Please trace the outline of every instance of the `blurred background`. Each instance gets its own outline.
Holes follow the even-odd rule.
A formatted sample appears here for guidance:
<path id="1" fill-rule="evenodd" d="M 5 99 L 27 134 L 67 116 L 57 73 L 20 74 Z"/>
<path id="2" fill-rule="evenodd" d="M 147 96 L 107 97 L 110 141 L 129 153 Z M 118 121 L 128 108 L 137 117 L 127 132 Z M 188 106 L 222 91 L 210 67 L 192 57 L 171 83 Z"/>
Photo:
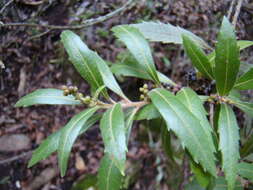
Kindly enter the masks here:
<path id="1" fill-rule="evenodd" d="M 76 85 L 84 94 L 89 94 L 89 88 L 71 65 L 60 41 L 61 29 L 48 29 L 43 27 L 15 26 L 1 27 L 2 23 L 31 23 L 57 25 L 79 25 L 85 20 L 98 17 L 114 11 L 126 3 L 126 0 L 0 0 L 0 189 L 5 190 L 16 190 L 20 189 L 33 190 L 39 189 L 48 190 L 70 190 L 77 181 L 83 178 L 91 185 L 95 180 L 95 175 L 99 165 L 99 161 L 103 154 L 103 145 L 98 126 L 94 126 L 78 139 L 73 148 L 67 173 L 64 179 L 60 177 L 57 166 L 57 158 L 55 154 L 31 168 L 27 169 L 27 164 L 33 150 L 50 134 L 65 125 L 69 118 L 80 111 L 83 107 L 59 106 L 35 106 L 27 108 L 15 108 L 14 105 L 20 97 L 39 88 L 59 88 L 63 85 Z M 231 1 L 227 0 L 137 0 L 126 9 L 115 16 L 101 23 L 75 30 L 91 49 L 95 50 L 110 64 L 120 62 L 126 54 L 123 46 L 116 41 L 110 30 L 115 25 L 123 24 L 138 23 L 142 21 L 158 21 L 180 26 L 191 31 L 205 39 L 210 45 L 214 44 L 223 15 L 227 15 Z M 155 127 L 157 123 L 140 122 L 135 124 L 130 142 L 128 157 L 129 173 L 124 183 L 124 189 L 135 190 L 158 190 L 183 189 L 190 175 L 188 163 L 183 161 L 175 165 L 167 159 L 159 145 L 156 141 L 157 137 Z M 186 85 L 190 83 L 204 93 L 205 86 L 195 82 L 194 71 L 181 46 L 172 44 L 150 43 L 157 68 L 179 84 Z M 253 1 L 244 0 L 236 26 L 238 39 L 253 40 Z M 134 98 L 143 81 L 135 79 L 118 77 L 125 92 Z M 242 52 L 242 60 L 250 64 L 253 62 L 252 49 L 250 48 Z M 245 95 L 252 99 L 251 94 L 246 92 Z M 239 121 L 240 125 L 245 126 L 244 121 Z M 80 189 L 88 189 L 88 185 Z M 147 124 L 151 128 L 145 128 Z M 238 111 L 238 116 L 242 114 Z"/>

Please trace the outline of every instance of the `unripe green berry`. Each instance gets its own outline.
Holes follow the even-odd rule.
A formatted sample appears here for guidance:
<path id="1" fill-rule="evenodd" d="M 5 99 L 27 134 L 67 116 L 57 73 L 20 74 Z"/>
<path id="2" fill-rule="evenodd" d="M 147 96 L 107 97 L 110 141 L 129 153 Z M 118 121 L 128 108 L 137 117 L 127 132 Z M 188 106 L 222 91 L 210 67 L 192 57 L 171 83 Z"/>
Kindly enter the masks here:
<path id="1" fill-rule="evenodd" d="M 142 93 L 142 95 L 140 95 L 140 99 L 143 100 L 145 99 L 145 97 Z"/>
<path id="2" fill-rule="evenodd" d="M 149 92 L 148 89 L 144 89 L 143 93 L 146 94 Z"/>
<path id="3" fill-rule="evenodd" d="M 143 87 L 144 89 L 148 89 L 148 85 L 146 84 L 144 84 Z"/>
<path id="4" fill-rule="evenodd" d="M 142 92 L 144 91 L 144 88 L 139 88 L 139 91 Z"/>
<path id="5" fill-rule="evenodd" d="M 67 90 L 69 88 L 65 85 L 64 85 L 60 88 L 63 90 Z"/>
<path id="6" fill-rule="evenodd" d="M 78 90 L 78 89 L 75 85 L 73 88 L 73 92 L 75 92 L 75 94 Z"/>
<path id="7" fill-rule="evenodd" d="M 64 90 L 63 94 L 64 96 L 68 96 L 70 92 L 67 88 L 66 90 Z"/>

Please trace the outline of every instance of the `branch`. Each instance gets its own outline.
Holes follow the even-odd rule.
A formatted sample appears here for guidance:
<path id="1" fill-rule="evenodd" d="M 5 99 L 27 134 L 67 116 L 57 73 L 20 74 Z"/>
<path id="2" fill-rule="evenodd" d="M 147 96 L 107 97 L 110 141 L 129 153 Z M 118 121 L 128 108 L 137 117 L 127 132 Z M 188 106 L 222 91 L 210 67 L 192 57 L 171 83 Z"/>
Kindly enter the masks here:
<path id="1" fill-rule="evenodd" d="M 11 0 L 5 4 L 1 9 L 0 12 L 0 16 L 6 8 L 12 3 L 15 1 L 13 0 Z"/>
<path id="2" fill-rule="evenodd" d="M 57 25 L 40 24 L 34 23 L 6 23 L 0 22 L 0 28 L 3 27 L 17 26 L 32 27 L 36 27 L 45 28 L 51 30 L 57 30 L 55 29 L 63 30 L 67 29 L 78 30 L 92 25 L 100 23 L 111 18 L 121 12 L 127 9 L 127 7 L 134 1 L 132 0 L 128 0 L 123 6 L 117 9 L 112 12 L 100 17 L 86 20 L 81 24 L 79 25 L 63 25 L 65 26 Z"/>
<path id="3" fill-rule="evenodd" d="M 3 160 L 0 161 L 0 165 L 6 164 L 20 159 L 27 157 L 31 157 L 32 153 L 32 151 L 28 151 L 28 152 L 21 153 L 21 154 L 7 159 Z"/>
<path id="4" fill-rule="evenodd" d="M 238 0 L 238 1 L 235 14 L 234 15 L 232 24 L 233 24 L 235 28 L 236 26 L 236 25 L 238 18 L 241 8 L 243 1 L 244 0 Z"/>
<path id="5" fill-rule="evenodd" d="M 228 17 L 229 21 L 230 20 L 232 13 L 234 5 L 236 0 L 232 0 L 231 4 L 230 5 L 230 6 L 227 17 Z"/>

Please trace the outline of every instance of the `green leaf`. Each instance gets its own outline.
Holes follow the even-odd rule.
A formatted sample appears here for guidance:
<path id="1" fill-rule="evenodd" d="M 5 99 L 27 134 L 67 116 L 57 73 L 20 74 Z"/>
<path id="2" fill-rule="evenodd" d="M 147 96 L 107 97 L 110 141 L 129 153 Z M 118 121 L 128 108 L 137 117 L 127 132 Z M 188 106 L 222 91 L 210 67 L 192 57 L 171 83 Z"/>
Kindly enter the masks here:
<path id="1" fill-rule="evenodd" d="M 76 100 L 75 99 L 72 95 L 66 96 L 63 95 L 63 91 L 62 90 L 54 89 L 39 89 L 21 98 L 15 105 L 15 107 L 19 107 L 23 106 L 26 107 L 31 106 L 37 104 L 46 104 L 53 105 L 57 104 L 62 105 L 76 105 L 80 104 L 80 101 Z"/>
<path id="2" fill-rule="evenodd" d="M 243 40 L 238 40 L 237 43 L 237 45 L 240 49 L 241 50 L 245 49 L 251 46 L 253 46 L 253 41 Z"/>
<path id="3" fill-rule="evenodd" d="M 242 40 L 238 40 L 237 42 L 237 46 L 238 46 L 240 51 L 245 49 L 253 45 L 253 41 Z M 215 57 L 216 55 L 214 50 L 213 52 L 208 55 L 208 58 L 212 66 L 216 65 L 215 64 Z"/>
<path id="4" fill-rule="evenodd" d="M 215 181 L 215 188 L 214 186 L 213 190 L 229 190 L 229 187 L 226 183 L 226 181 L 224 177 L 218 177 Z M 236 181 L 235 186 L 236 187 L 232 190 L 243 190 L 243 188 L 242 184 L 238 181 Z"/>
<path id="5" fill-rule="evenodd" d="M 220 108 L 220 113 L 218 121 L 218 129 L 220 142 L 219 143 L 219 147 L 222 153 L 222 167 L 225 174 L 225 177 L 228 183 L 228 190 L 232 190 L 234 187 L 237 175 L 237 166 L 240 155 L 239 154 L 239 129 L 234 112 L 231 107 L 225 104 L 222 104 Z"/>
<path id="6" fill-rule="evenodd" d="M 138 29 L 135 28 L 128 25 L 123 25 L 115 27 L 112 30 L 117 38 L 118 38 L 124 43 L 135 58 L 138 62 L 140 64 L 144 67 L 145 70 L 153 80 L 154 81 L 158 84 L 160 83 L 155 66 L 152 56 L 150 48 L 148 43 Z"/>
<path id="7" fill-rule="evenodd" d="M 87 175 L 86 175 L 74 183 L 73 188 L 72 186 L 71 190 L 97 190 L 97 176 L 95 175 L 89 174 Z"/>
<path id="8" fill-rule="evenodd" d="M 238 164 L 238 174 L 242 177 L 249 179 L 251 181 L 253 181 L 253 164 L 251 163 L 242 162 Z"/>
<path id="9" fill-rule="evenodd" d="M 177 94 L 178 99 L 182 102 L 195 117 L 199 119 L 201 127 L 205 133 L 206 139 L 208 142 L 212 151 L 212 152 L 216 152 L 216 151 L 213 140 L 212 135 L 213 130 L 208 120 L 207 119 L 207 113 L 203 105 L 203 102 L 193 90 L 189 88 L 182 88 Z"/>
<path id="10" fill-rule="evenodd" d="M 240 150 L 240 154 L 242 158 L 246 157 L 247 156 L 253 152 L 253 135 L 251 135 L 243 145 L 241 149 Z"/>
<path id="11" fill-rule="evenodd" d="M 83 42 L 78 35 L 77 35 L 71 31 L 67 30 L 68 31 L 63 31 L 61 34 L 61 40 L 69 56 L 70 61 L 71 61 L 76 69 L 79 73 L 91 86 L 95 91 L 97 89 L 104 84 L 101 76 L 96 65 L 97 59 L 94 54 Z"/>
<path id="12" fill-rule="evenodd" d="M 116 104 L 105 112 L 101 120 L 100 125 L 101 132 L 104 144 L 105 144 L 105 151 L 110 157 L 117 167 L 118 167 L 122 174 L 124 174 L 127 147 L 126 144 L 126 138 L 125 127 L 124 116 L 120 103 Z"/>
<path id="13" fill-rule="evenodd" d="M 111 68 L 112 72 L 115 74 L 124 76 L 133 77 L 149 80 L 152 80 L 150 76 L 148 74 L 143 68 L 141 65 L 137 64 L 131 64 L 133 65 L 123 63 L 121 64 L 114 64 Z M 157 72 L 158 77 L 160 81 L 160 82 L 174 86 L 176 85 L 173 81 L 163 74 L 159 72 Z"/>
<path id="14" fill-rule="evenodd" d="M 235 85 L 234 88 L 241 90 L 246 90 L 253 89 L 253 68 L 250 69 L 250 70 L 241 76 L 240 76 Z"/>
<path id="15" fill-rule="evenodd" d="M 212 176 L 204 171 L 203 170 L 201 166 L 193 161 L 194 160 L 190 159 L 190 165 L 192 173 L 194 174 L 196 179 L 200 185 L 202 187 L 206 188 L 209 184 Z"/>
<path id="16" fill-rule="evenodd" d="M 199 120 L 195 117 L 181 101 L 169 91 L 162 89 L 155 89 L 150 92 L 149 95 L 154 105 L 161 114 L 165 120 L 167 125 L 178 137 L 181 141 L 183 146 L 187 148 L 196 162 L 201 164 L 206 171 L 210 172 L 214 176 L 216 176 L 215 158 L 213 153 L 213 149 L 208 140 L 207 142 L 208 137 L 202 127 Z"/>
<path id="17" fill-rule="evenodd" d="M 158 22 L 141 22 L 143 23 L 129 25 L 138 28 L 145 38 L 151 41 L 156 42 L 171 43 L 178 44 L 182 44 L 182 34 L 185 34 L 190 36 L 194 41 L 196 43 L 200 46 L 204 48 L 210 48 L 209 45 L 200 38 L 191 32 L 180 27 L 177 27 L 170 24 L 166 24 Z"/>
<path id="18" fill-rule="evenodd" d="M 191 60 L 192 63 L 202 74 L 210 79 L 213 79 L 213 73 L 211 65 L 208 58 L 202 49 L 196 44 L 194 42 L 191 38 L 185 35 L 183 35 L 183 43 L 185 50 L 187 54 Z"/>
<path id="19" fill-rule="evenodd" d="M 174 153 L 173 149 L 173 145 L 172 147 L 170 132 L 167 129 L 167 127 L 163 119 L 161 126 L 161 136 L 162 146 L 167 156 L 173 161 L 176 161 L 174 160 L 173 151 Z"/>
<path id="20" fill-rule="evenodd" d="M 136 115 L 135 118 L 135 120 L 148 120 L 155 119 L 162 116 L 160 114 L 154 105 L 153 104 L 149 104 L 147 105 L 142 108 L 141 109 Z"/>
<path id="21" fill-rule="evenodd" d="M 100 164 L 98 172 L 98 184 L 99 190 L 120 190 L 123 178 L 123 177 L 119 169 L 115 166 L 114 162 L 110 159 L 110 156 L 106 154 L 101 161 Z"/>
<path id="22" fill-rule="evenodd" d="M 56 151 L 58 147 L 59 141 L 61 135 L 62 129 L 61 129 L 56 132 L 52 134 L 43 141 L 38 148 L 33 151 L 32 156 L 32 157 L 29 162 L 28 165 L 29 168 L 33 166 L 39 162 L 39 161 L 43 160 Z"/>
<path id="23" fill-rule="evenodd" d="M 122 91 L 116 80 L 111 71 L 109 67 L 106 63 L 97 53 L 93 52 L 92 53 L 96 61 L 97 66 L 100 73 L 102 77 L 103 81 L 106 86 L 107 87 L 114 92 L 120 96 L 126 99 L 128 99 L 127 98 Z"/>
<path id="24" fill-rule="evenodd" d="M 136 113 L 138 112 L 138 108 L 134 108 L 136 109 L 132 109 L 126 116 L 126 123 L 125 121 L 126 125 L 126 141 L 127 139 L 126 143 L 128 144 L 132 128 L 133 122 L 135 118 Z"/>
<path id="25" fill-rule="evenodd" d="M 58 159 L 61 172 L 61 176 L 64 176 L 66 172 L 68 161 L 71 150 L 72 147 L 75 141 L 81 130 L 82 130 L 86 131 L 83 129 L 82 128 L 83 126 L 86 122 L 98 109 L 99 108 L 95 107 L 84 111 L 74 116 L 63 129 L 61 135 L 59 142 L 58 151 Z M 87 130 L 88 128 L 85 129 Z"/>
<path id="26" fill-rule="evenodd" d="M 253 103 L 248 102 L 244 102 L 239 99 L 235 98 L 231 96 L 228 98 L 230 101 L 230 103 L 234 105 L 250 116 L 253 117 Z"/>
<path id="27" fill-rule="evenodd" d="M 215 53 L 216 53 L 214 75 L 215 75 L 217 91 L 218 91 L 219 95 L 227 95 L 233 87 L 236 81 L 237 76 L 239 69 L 240 64 L 239 55 L 239 48 L 238 48 L 235 34 L 233 26 L 231 25 L 226 17 L 224 17 L 220 31 L 218 37 L 218 42 L 216 46 Z"/>
<path id="28" fill-rule="evenodd" d="M 46 158 L 54 152 L 57 151 L 59 142 L 63 129 L 62 127 L 61 129 L 56 132 L 52 134 L 48 137 L 40 144 L 38 148 L 35 149 L 32 154 L 32 157 L 29 162 L 28 167 L 31 167 L 36 164 L 40 161 L 45 159 Z M 85 123 L 79 133 L 79 135 L 83 133 L 89 128 L 95 124 L 101 117 L 101 114 L 95 114 Z"/>

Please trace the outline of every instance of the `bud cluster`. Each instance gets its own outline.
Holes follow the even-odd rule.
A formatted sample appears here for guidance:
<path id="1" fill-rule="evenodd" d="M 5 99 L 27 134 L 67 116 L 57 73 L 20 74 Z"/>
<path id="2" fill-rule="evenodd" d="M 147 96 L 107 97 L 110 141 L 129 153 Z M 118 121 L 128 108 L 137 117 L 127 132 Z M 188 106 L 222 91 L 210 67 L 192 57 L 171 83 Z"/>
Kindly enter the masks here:
<path id="1" fill-rule="evenodd" d="M 143 87 L 139 88 L 140 93 L 141 91 L 140 100 L 148 101 L 149 98 L 147 94 L 148 94 L 149 91 L 148 86 L 147 84 L 144 84 Z"/>
<path id="2" fill-rule="evenodd" d="M 211 102 L 216 104 L 225 103 L 231 104 L 234 103 L 230 100 L 222 96 L 216 95 L 210 95 L 209 99 L 208 97 L 208 102 Z"/>
<path id="3" fill-rule="evenodd" d="M 89 105 L 87 106 L 92 107 L 96 105 L 96 101 L 91 98 L 90 96 L 86 96 L 84 97 L 83 93 L 78 92 L 78 88 L 75 86 L 63 86 L 62 88 L 64 96 L 72 95 L 76 98 L 75 99 L 80 101 L 84 104 Z"/>

